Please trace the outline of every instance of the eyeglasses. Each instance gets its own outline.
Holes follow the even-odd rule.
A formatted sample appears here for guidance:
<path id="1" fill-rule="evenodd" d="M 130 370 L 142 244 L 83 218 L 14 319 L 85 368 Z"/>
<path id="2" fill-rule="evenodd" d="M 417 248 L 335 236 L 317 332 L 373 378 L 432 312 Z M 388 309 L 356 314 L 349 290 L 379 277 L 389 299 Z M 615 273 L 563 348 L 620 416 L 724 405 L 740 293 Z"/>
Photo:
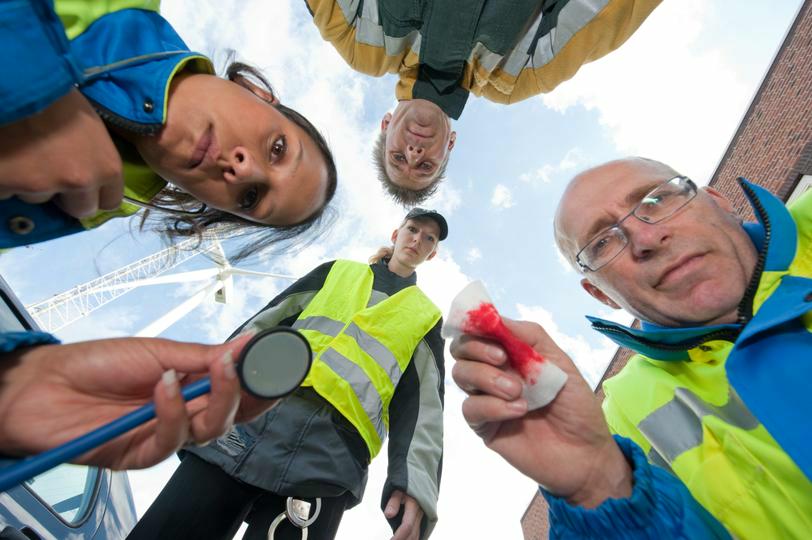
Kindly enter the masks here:
<path id="1" fill-rule="evenodd" d="M 576 262 L 584 272 L 589 271 L 595 272 L 613 260 L 625 249 L 629 241 L 628 237 L 621 226 L 628 218 L 632 216 L 647 224 L 655 224 L 668 218 L 686 205 L 696 196 L 698 188 L 694 182 L 685 176 L 677 176 L 656 187 L 642 198 L 632 211 L 614 225 L 600 232 L 587 243 L 576 255 Z"/>

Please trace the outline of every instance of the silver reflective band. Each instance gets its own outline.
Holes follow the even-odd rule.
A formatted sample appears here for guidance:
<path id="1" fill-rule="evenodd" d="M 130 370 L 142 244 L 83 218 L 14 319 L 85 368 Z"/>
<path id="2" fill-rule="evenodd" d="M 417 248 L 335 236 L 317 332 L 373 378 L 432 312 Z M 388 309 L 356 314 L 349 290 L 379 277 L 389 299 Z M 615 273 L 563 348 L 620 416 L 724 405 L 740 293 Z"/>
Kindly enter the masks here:
<path id="1" fill-rule="evenodd" d="M 383 403 L 375 387 L 362 368 L 334 349 L 326 349 L 319 358 L 332 369 L 340 378 L 349 383 L 369 419 L 373 424 L 381 441 L 385 441 L 387 433 L 383 420 Z"/>
<path id="2" fill-rule="evenodd" d="M 299 330 L 313 330 L 332 337 L 338 336 L 344 328 L 344 323 L 324 316 L 312 316 L 303 319 L 299 319 L 294 322 L 293 328 Z"/>
<path id="3" fill-rule="evenodd" d="M 402 376 L 402 372 L 395 356 L 391 353 L 389 349 L 354 323 L 350 323 L 345 332 L 345 334 L 353 338 L 364 352 L 374 359 L 379 366 L 387 373 L 393 385 L 396 386 Z"/>
<path id="4" fill-rule="evenodd" d="M 686 388 L 676 388 L 672 400 L 654 411 L 638 424 L 639 429 L 659 455 L 670 464 L 683 453 L 701 445 L 703 441 L 703 432 L 702 417 L 707 416 L 715 416 L 727 424 L 746 430 L 753 430 L 760 424 L 731 388 L 727 404 L 720 406 L 711 405 Z"/>
<path id="5" fill-rule="evenodd" d="M 312 316 L 295 321 L 293 328 L 300 330 L 313 330 L 332 337 L 337 337 L 342 331 L 356 342 L 362 350 L 378 363 L 388 375 L 394 387 L 402 376 L 402 372 L 396 358 L 389 349 L 354 323 L 350 323 L 345 329 L 342 322 L 323 316 Z"/>

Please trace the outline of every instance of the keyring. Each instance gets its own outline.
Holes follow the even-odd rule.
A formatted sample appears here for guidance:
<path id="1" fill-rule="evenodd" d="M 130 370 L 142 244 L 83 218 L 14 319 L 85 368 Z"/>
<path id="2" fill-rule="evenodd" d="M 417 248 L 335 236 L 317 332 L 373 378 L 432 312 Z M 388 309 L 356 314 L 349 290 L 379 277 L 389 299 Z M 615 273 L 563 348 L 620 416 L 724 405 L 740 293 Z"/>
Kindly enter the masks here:
<path id="1" fill-rule="evenodd" d="M 281 523 L 287 518 L 293 526 L 302 530 L 302 540 L 307 540 L 308 532 L 308 527 L 319 517 L 321 506 L 321 500 L 318 496 L 315 500 L 317 504 L 312 516 L 309 516 L 310 507 L 310 503 L 292 497 L 288 497 L 286 503 L 286 510 L 281 513 L 274 519 L 269 528 L 267 538 L 269 540 L 274 540 L 276 530 Z"/>

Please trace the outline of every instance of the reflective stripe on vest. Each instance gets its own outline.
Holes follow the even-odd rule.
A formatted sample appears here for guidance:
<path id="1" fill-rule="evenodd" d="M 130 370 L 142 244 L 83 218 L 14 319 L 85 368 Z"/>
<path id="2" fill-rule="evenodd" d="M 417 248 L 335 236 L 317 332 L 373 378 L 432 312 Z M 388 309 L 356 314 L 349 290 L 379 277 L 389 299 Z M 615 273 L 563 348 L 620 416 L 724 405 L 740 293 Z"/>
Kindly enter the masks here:
<path id="1" fill-rule="evenodd" d="M 633 438 L 645 451 L 650 462 L 668 469 L 684 482 L 696 500 L 727 527 L 730 532 L 740 538 L 790 538 L 799 536 L 797 532 L 812 530 L 812 485 L 751 412 L 727 382 L 725 366 L 731 343 L 707 342 L 705 349 L 691 350 L 692 362 L 676 365 L 672 363 L 654 363 L 640 356 L 632 358 L 621 373 L 605 382 L 607 397 L 606 417 L 614 431 Z"/>
<path id="2" fill-rule="evenodd" d="M 701 399 L 693 392 L 685 388 L 675 388 L 673 399 L 652 412 L 637 425 L 639 429 L 657 452 L 668 463 L 673 462 L 677 457 L 685 452 L 701 445 L 703 441 L 702 417 L 709 415 L 715 416 L 727 424 L 746 430 L 755 429 L 759 424 L 736 394 L 731 389 L 728 402 L 722 406 L 714 406 Z"/>
<path id="3" fill-rule="evenodd" d="M 389 419 L 388 408 L 396 387 L 409 363 L 417 345 L 440 318 L 440 312 L 416 286 L 410 286 L 389 297 L 372 289 L 374 275 L 368 265 L 347 261 L 335 261 L 324 285 L 293 325 L 303 333 L 313 348 L 314 364 L 303 385 L 311 386 L 351 422 L 367 444 L 371 459 L 379 452 L 387 435 Z"/>

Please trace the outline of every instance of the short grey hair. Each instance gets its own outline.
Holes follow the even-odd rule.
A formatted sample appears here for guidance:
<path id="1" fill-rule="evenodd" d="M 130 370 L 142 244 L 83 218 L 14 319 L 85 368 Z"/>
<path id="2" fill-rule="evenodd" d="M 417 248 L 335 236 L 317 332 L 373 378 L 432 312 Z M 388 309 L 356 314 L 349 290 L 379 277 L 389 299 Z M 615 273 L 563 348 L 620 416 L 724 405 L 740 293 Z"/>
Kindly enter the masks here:
<path id="1" fill-rule="evenodd" d="M 374 144 L 372 158 L 379 180 L 384 188 L 385 192 L 396 202 L 407 208 L 414 206 L 426 200 L 435 194 L 439 186 L 440 181 L 444 179 L 450 153 L 448 152 L 444 160 L 438 169 L 436 175 L 431 184 L 422 189 L 414 190 L 403 187 L 393 182 L 386 169 L 386 132 L 381 130 Z"/>

